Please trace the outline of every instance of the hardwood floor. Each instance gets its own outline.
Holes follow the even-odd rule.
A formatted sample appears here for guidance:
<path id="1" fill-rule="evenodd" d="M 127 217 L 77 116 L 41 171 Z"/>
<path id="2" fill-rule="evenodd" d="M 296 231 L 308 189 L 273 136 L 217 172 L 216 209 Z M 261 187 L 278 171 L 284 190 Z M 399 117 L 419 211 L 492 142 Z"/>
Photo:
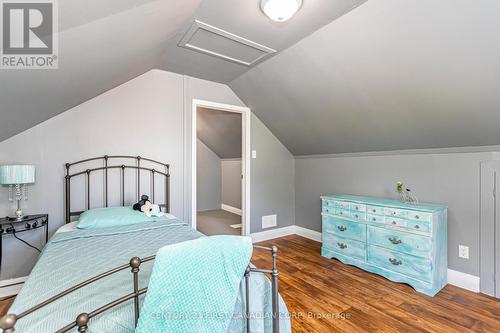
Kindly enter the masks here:
<path id="1" fill-rule="evenodd" d="M 3 316 L 7 311 L 11 305 L 15 298 L 16 297 L 8 297 L 0 299 L 0 316 Z"/>
<path id="2" fill-rule="evenodd" d="M 327 259 L 320 256 L 320 243 L 293 235 L 261 243 L 260 245 L 275 245 L 279 247 L 278 268 L 280 272 L 280 292 L 285 301 L 292 316 L 293 332 L 473 332 L 500 332 L 500 300 L 481 294 L 471 292 L 449 285 L 433 298 L 416 292 L 408 285 L 395 283 L 377 275 L 369 273 L 355 267 L 346 265 L 334 259 Z M 255 252 L 252 261 L 260 267 L 270 263 L 268 253 Z"/>
<path id="3" fill-rule="evenodd" d="M 280 272 L 280 291 L 292 316 L 293 333 L 308 332 L 405 332 L 500 332 L 500 301 L 482 294 L 477 294 L 449 285 L 433 298 L 416 292 L 409 286 L 389 281 L 384 278 L 341 263 L 334 259 L 329 260 L 320 256 L 320 243 L 294 235 L 260 243 L 267 246 L 274 245 L 279 246 L 278 265 Z M 268 267 L 270 263 L 269 252 L 255 251 L 252 261 L 259 267 Z M 0 301 L 0 315 L 6 311 L 13 299 Z"/>

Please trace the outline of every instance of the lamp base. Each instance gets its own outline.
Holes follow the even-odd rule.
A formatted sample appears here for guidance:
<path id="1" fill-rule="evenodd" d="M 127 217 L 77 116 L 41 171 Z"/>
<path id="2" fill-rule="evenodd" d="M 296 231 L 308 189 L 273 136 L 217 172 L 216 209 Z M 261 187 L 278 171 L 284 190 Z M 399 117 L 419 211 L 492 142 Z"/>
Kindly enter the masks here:
<path id="1" fill-rule="evenodd" d="M 22 220 L 24 216 L 23 217 L 23 213 L 21 209 L 19 207 L 15 212 L 15 218 L 18 220 Z"/>

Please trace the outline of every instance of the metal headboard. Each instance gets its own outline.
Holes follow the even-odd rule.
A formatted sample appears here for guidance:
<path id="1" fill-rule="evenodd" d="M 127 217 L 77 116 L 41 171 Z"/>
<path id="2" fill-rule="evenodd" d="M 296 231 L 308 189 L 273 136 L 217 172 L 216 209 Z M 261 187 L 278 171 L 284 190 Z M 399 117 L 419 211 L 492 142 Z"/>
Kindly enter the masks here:
<path id="1" fill-rule="evenodd" d="M 137 184 L 136 192 L 138 201 L 141 195 L 140 191 L 141 187 L 141 170 L 150 172 L 151 176 L 151 185 L 150 189 L 152 202 L 155 202 L 155 180 L 156 176 L 162 176 L 164 179 L 164 195 L 165 202 L 158 205 L 170 214 L 170 165 L 147 158 L 136 156 L 105 155 L 103 156 L 91 158 L 72 163 L 66 163 L 65 188 L 65 223 L 71 222 L 71 217 L 79 215 L 85 211 L 71 211 L 71 180 L 75 177 L 83 176 L 86 177 L 86 210 L 90 209 L 91 197 L 91 187 L 90 176 L 93 172 L 100 171 L 104 172 L 104 207 L 108 207 L 109 188 L 108 179 L 109 170 L 114 169 L 120 170 L 121 205 L 125 207 L 125 169 L 131 169 L 136 170 Z M 70 171 L 71 167 L 93 161 L 102 161 L 105 166 L 91 168 L 71 174 Z M 133 160 L 135 165 L 118 164 L 120 165 L 112 165 L 111 159 L 129 160 Z M 141 161 L 145 161 L 149 164 L 157 166 L 165 171 L 156 170 L 154 167 L 150 168 L 141 166 Z"/>

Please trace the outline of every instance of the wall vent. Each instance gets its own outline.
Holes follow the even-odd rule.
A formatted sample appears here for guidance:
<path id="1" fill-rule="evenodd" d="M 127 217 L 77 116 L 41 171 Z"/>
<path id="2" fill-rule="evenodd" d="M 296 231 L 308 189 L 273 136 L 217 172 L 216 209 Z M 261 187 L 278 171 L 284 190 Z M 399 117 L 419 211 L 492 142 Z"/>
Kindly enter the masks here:
<path id="1" fill-rule="evenodd" d="M 178 45 L 182 47 L 206 54 L 246 66 L 252 66 L 276 52 L 276 50 L 267 47 L 244 38 L 200 21 L 195 20 L 181 40 Z"/>

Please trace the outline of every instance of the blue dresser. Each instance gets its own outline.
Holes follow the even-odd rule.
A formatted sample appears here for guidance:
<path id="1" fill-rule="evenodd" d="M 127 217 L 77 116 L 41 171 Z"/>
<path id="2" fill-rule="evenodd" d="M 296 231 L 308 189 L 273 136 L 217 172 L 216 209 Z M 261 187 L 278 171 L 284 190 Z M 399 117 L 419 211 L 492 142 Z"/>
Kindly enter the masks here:
<path id="1" fill-rule="evenodd" d="M 345 195 L 322 196 L 322 256 L 329 258 L 336 258 L 346 264 L 354 265 L 366 270 L 383 276 L 393 281 L 406 283 L 410 285 L 416 290 L 428 295 L 433 296 L 447 284 L 447 206 L 424 203 L 418 204 L 405 203 L 397 200 Z"/>

